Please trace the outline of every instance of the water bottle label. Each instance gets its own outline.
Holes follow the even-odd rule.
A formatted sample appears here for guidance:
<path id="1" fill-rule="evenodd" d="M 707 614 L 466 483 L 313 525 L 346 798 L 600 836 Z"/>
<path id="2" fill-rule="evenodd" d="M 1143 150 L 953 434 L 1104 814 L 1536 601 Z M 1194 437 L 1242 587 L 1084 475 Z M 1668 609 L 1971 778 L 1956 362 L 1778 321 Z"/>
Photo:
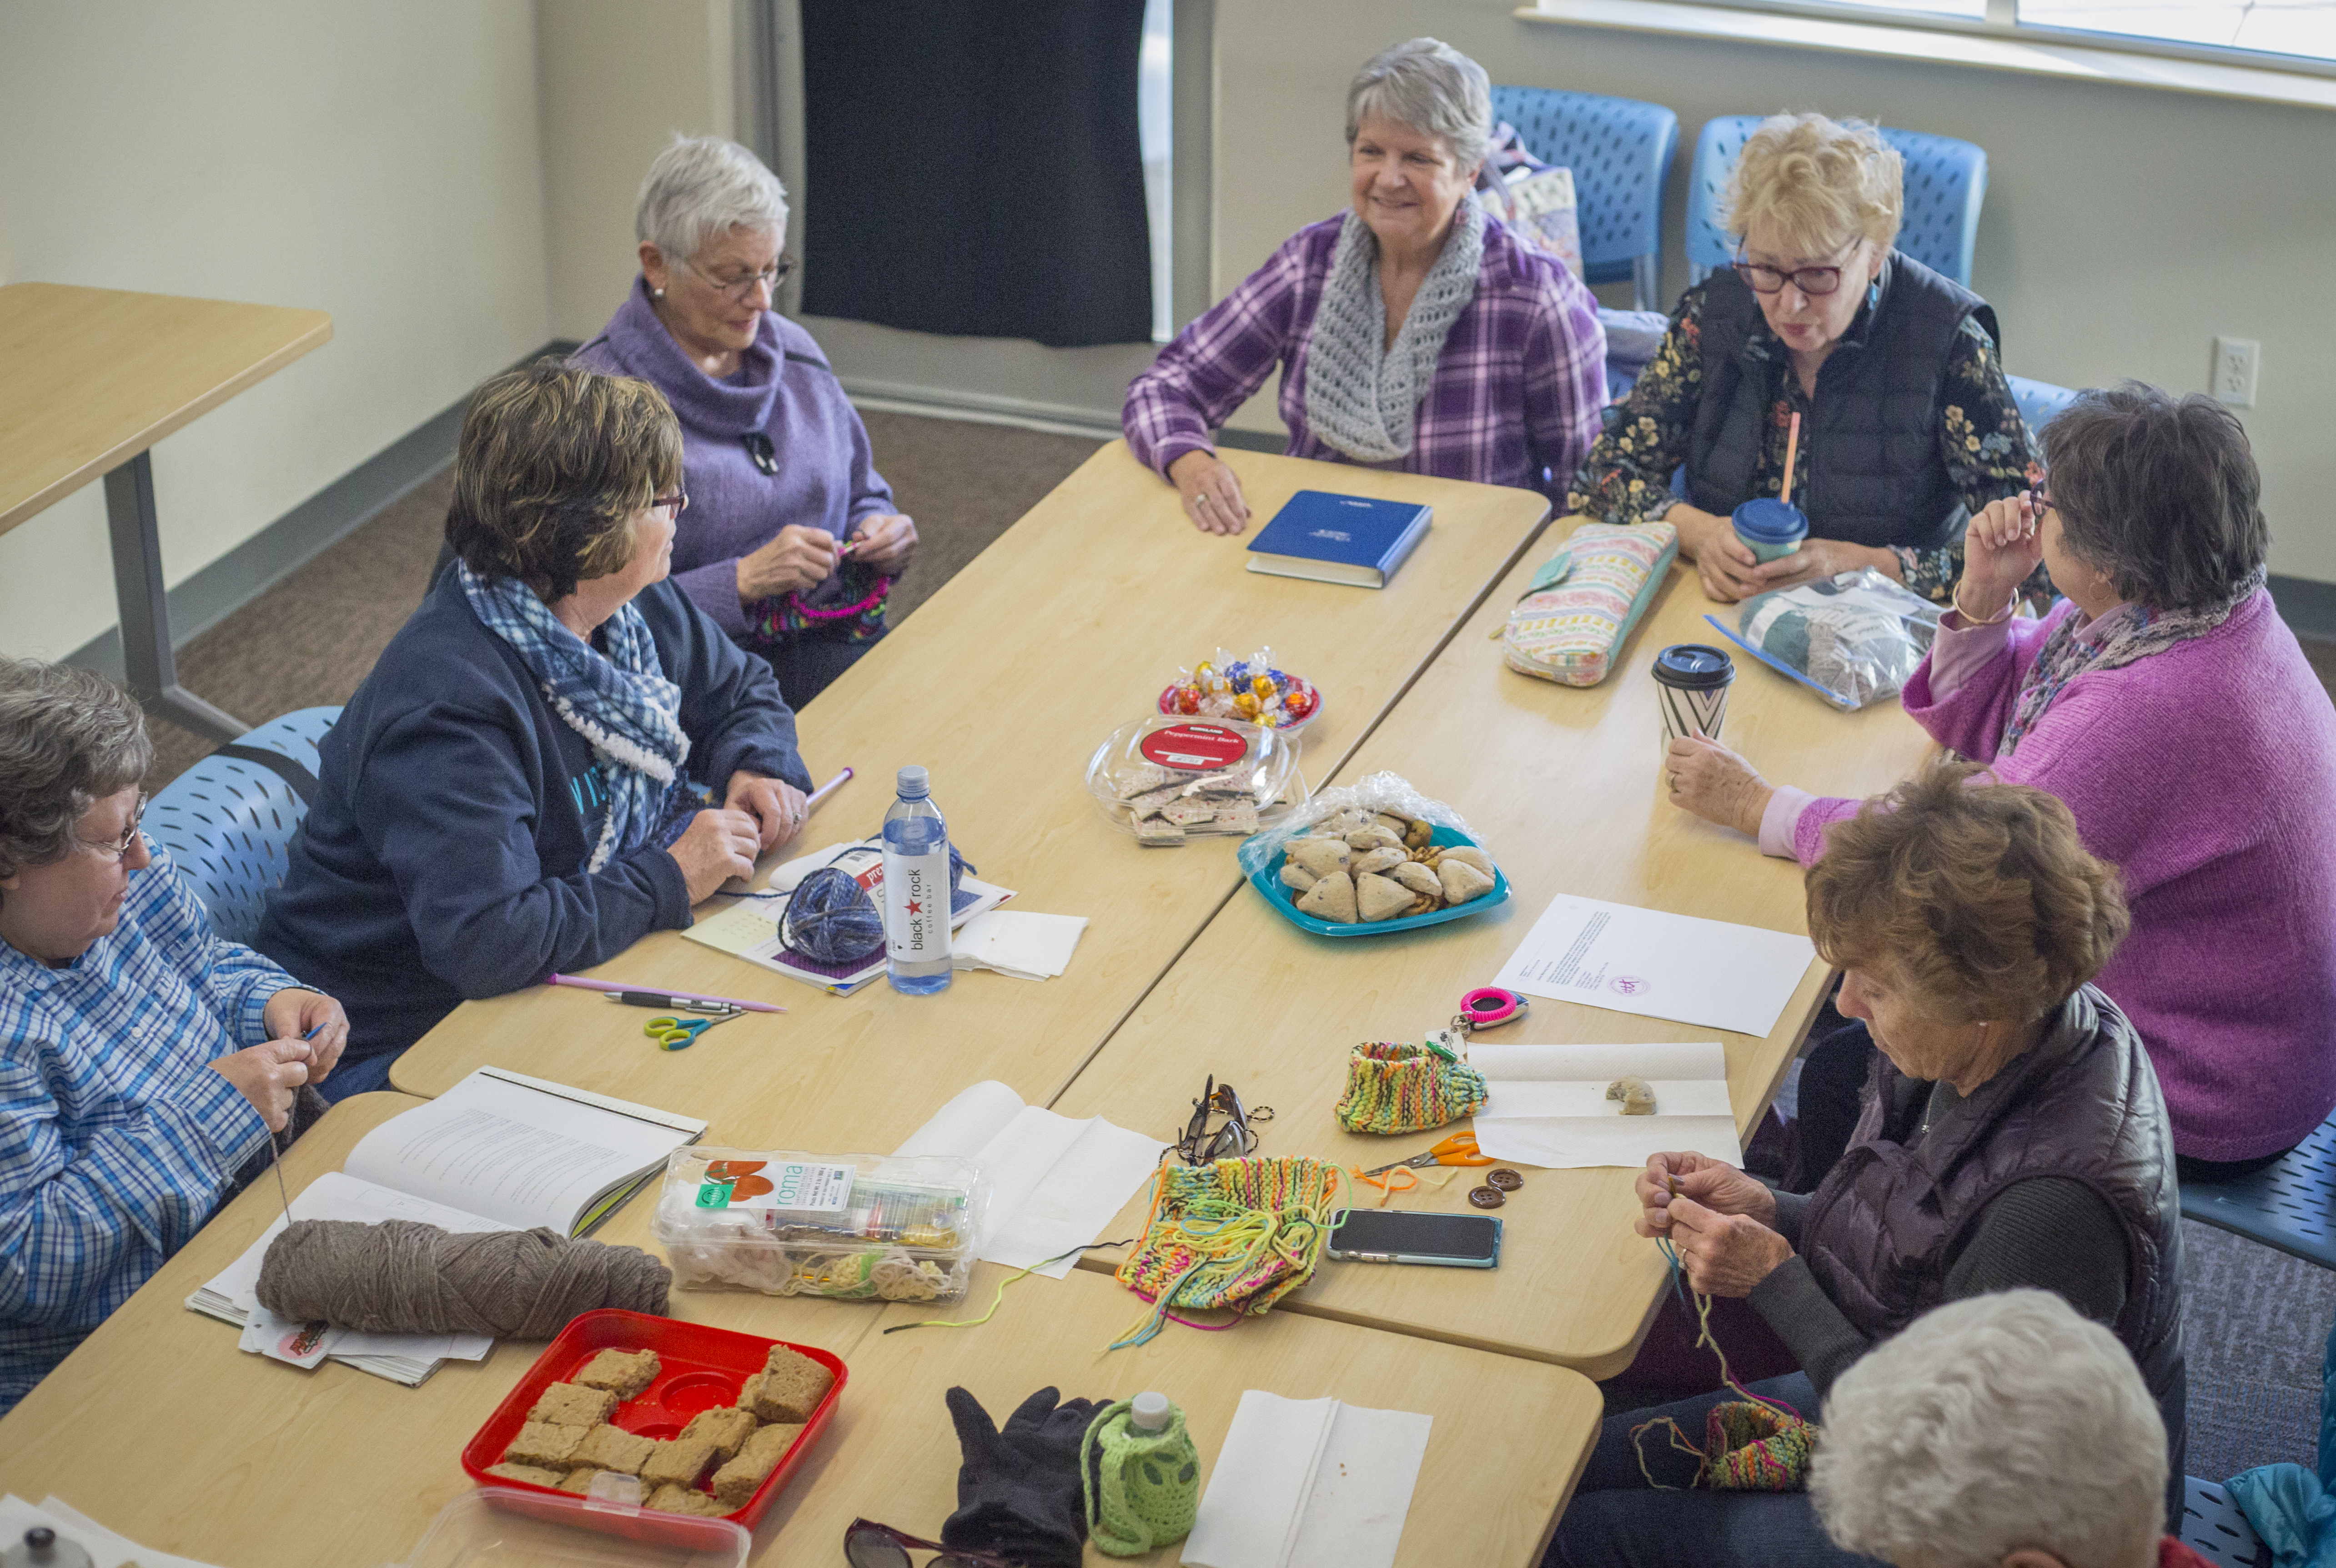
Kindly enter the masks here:
<path id="1" fill-rule="evenodd" d="M 949 958 L 949 858 L 946 845 L 935 852 L 917 855 L 886 852 L 883 887 L 888 957 L 893 962 L 921 963 Z"/>

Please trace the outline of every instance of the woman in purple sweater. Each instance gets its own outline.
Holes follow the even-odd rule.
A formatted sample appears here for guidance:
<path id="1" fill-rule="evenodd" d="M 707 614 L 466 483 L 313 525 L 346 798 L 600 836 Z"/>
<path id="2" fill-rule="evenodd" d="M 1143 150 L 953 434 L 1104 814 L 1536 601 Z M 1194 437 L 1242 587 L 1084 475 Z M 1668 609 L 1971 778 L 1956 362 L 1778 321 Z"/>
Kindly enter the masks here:
<path id="1" fill-rule="evenodd" d="M 2256 469 L 2239 421 L 2212 400 L 2130 385 L 2087 394 L 2043 431 L 2049 493 L 1996 502 L 1970 524 L 1962 578 L 1928 657 L 1903 692 L 1904 709 L 1947 748 L 1987 765 L 1995 779 L 2042 787 L 2069 804 L 2089 852 L 2120 867 L 2133 931 L 2098 979 L 2142 1034 L 2164 1087 L 2185 1178 L 2238 1174 L 2290 1150 L 2336 1105 L 2336 713 L 2264 586 L 2268 541 Z M 1825 853 L 1826 831 L 1859 804 L 1768 785 L 1743 759 L 1709 741 L 1674 742 L 1668 763 L 1674 803 L 1758 837 L 1763 851 L 1812 863 Z M 1861 1025 L 1831 1033 L 1803 1069 L 1803 1176 L 1821 1175 L 1847 1135 L 1842 1123 L 1872 1055 Z M 2015 588 L 2041 560 L 2065 599 L 2039 622 L 2012 619 Z"/>
<path id="2" fill-rule="evenodd" d="M 646 175 L 636 211 L 641 275 L 603 332 L 575 356 L 593 368 L 647 380 L 665 394 L 681 422 L 687 506 L 673 550 L 673 581 L 739 646 L 768 661 L 790 706 L 799 710 L 885 633 L 885 599 L 918 542 L 912 521 L 897 511 L 889 484 L 874 471 L 867 432 L 811 336 L 772 308 L 793 263 L 781 254 L 788 208 L 779 180 L 745 148 L 715 138 L 676 138 Z"/>

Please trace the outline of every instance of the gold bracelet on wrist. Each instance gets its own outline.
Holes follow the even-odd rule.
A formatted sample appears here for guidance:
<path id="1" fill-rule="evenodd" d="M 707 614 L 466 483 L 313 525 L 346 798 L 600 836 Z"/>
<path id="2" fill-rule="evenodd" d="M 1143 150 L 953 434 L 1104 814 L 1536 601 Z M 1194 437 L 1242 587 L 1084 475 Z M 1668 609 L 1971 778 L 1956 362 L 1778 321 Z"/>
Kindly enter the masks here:
<path id="1" fill-rule="evenodd" d="M 1991 618 L 1976 618 L 1960 603 L 1961 584 L 1960 580 L 1951 594 L 1951 606 L 1958 613 L 1962 615 L 1968 626 L 1984 627 L 2000 624 L 2011 618 L 2018 605 L 2019 596 L 2016 588 L 2003 611 Z"/>

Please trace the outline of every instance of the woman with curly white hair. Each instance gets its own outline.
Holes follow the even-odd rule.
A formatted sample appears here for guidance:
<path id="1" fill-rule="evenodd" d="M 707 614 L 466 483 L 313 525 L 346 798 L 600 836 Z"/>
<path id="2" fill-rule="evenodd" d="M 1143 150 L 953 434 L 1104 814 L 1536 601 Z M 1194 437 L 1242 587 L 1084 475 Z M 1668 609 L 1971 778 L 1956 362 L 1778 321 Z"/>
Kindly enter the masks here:
<path id="1" fill-rule="evenodd" d="M 1941 1306 L 1873 1351 L 1838 1378 L 1826 1403 L 1808 1485 L 1818 1515 L 1836 1546 L 1904 1568 L 2205 1568 L 2199 1554 L 2160 1531 L 2168 1511 L 2167 1438 L 2158 1408 L 2136 1364 L 2115 1336 L 2045 1290 L 2013 1290 Z"/>

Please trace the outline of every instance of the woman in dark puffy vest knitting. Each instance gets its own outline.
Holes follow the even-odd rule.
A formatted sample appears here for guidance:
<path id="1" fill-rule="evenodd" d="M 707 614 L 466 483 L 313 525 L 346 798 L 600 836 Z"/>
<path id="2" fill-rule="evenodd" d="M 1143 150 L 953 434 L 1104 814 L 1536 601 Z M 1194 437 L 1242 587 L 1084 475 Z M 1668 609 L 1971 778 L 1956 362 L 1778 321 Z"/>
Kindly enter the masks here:
<path id="1" fill-rule="evenodd" d="M 1814 1418 L 1834 1379 L 1877 1344 L 1941 1303 L 2016 1288 L 2049 1290 L 2113 1331 L 2136 1359 L 2166 1421 L 2171 1466 L 2169 1518 L 2178 1518 L 2185 1426 L 2179 1215 L 2170 1125 L 2146 1051 L 2117 1006 L 2089 983 L 2128 923 L 2115 871 L 2084 851 L 2067 806 L 2029 786 L 1966 784 L 1970 766 L 1934 768 L 1833 828 L 1830 852 L 1807 872 L 1808 927 L 1821 954 L 1845 971 L 1839 1007 L 1867 1023 L 1880 1053 L 1851 1146 L 1814 1194 L 1781 1193 L 1735 1168 L 1694 1154 L 1657 1154 L 1637 1181 L 1641 1235 L 1669 1238 L 1694 1291 L 1746 1300 L 1802 1368 L 1749 1387 Z M 1737 1395 L 1726 1391 L 1609 1417 L 1548 1559 L 1562 1564 L 1863 1563 L 1830 1545 L 1803 1492 L 1653 1491 L 1691 1485 L 1697 1466 L 1657 1428 L 1633 1443 L 1631 1429 L 1668 1416 L 1700 1445 L 1710 1407 Z"/>
<path id="2" fill-rule="evenodd" d="M 1659 350 L 1592 447 L 1567 495 L 1572 511 L 1618 524 L 1669 520 L 1711 599 L 1728 601 L 1869 567 L 1942 604 L 1960 575 L 1962 525 L 1989 503 L 2033 486 L 2039 473 L 2031 440 L 2001 369 L 1995 316 L 1980 297 L 1893 248 L 1903 219 L 1903 160 L 1869 124 L 1804 114 L 1770 117 L 1747 140 L 1727 185 L 1727 224 L 1738 238 L 1737 260 L 1684 293 Z M 1732 531 L 1729 515 L 1740 502 L 1781 492 L 1793 414 L 1801 416 L 1791 500 L 1808 518 L 1808 538 L 1798 550 L 1763 565 Z M 1671 489 L 1678 470 L 1684 470 L 1685 497 Z"/>

